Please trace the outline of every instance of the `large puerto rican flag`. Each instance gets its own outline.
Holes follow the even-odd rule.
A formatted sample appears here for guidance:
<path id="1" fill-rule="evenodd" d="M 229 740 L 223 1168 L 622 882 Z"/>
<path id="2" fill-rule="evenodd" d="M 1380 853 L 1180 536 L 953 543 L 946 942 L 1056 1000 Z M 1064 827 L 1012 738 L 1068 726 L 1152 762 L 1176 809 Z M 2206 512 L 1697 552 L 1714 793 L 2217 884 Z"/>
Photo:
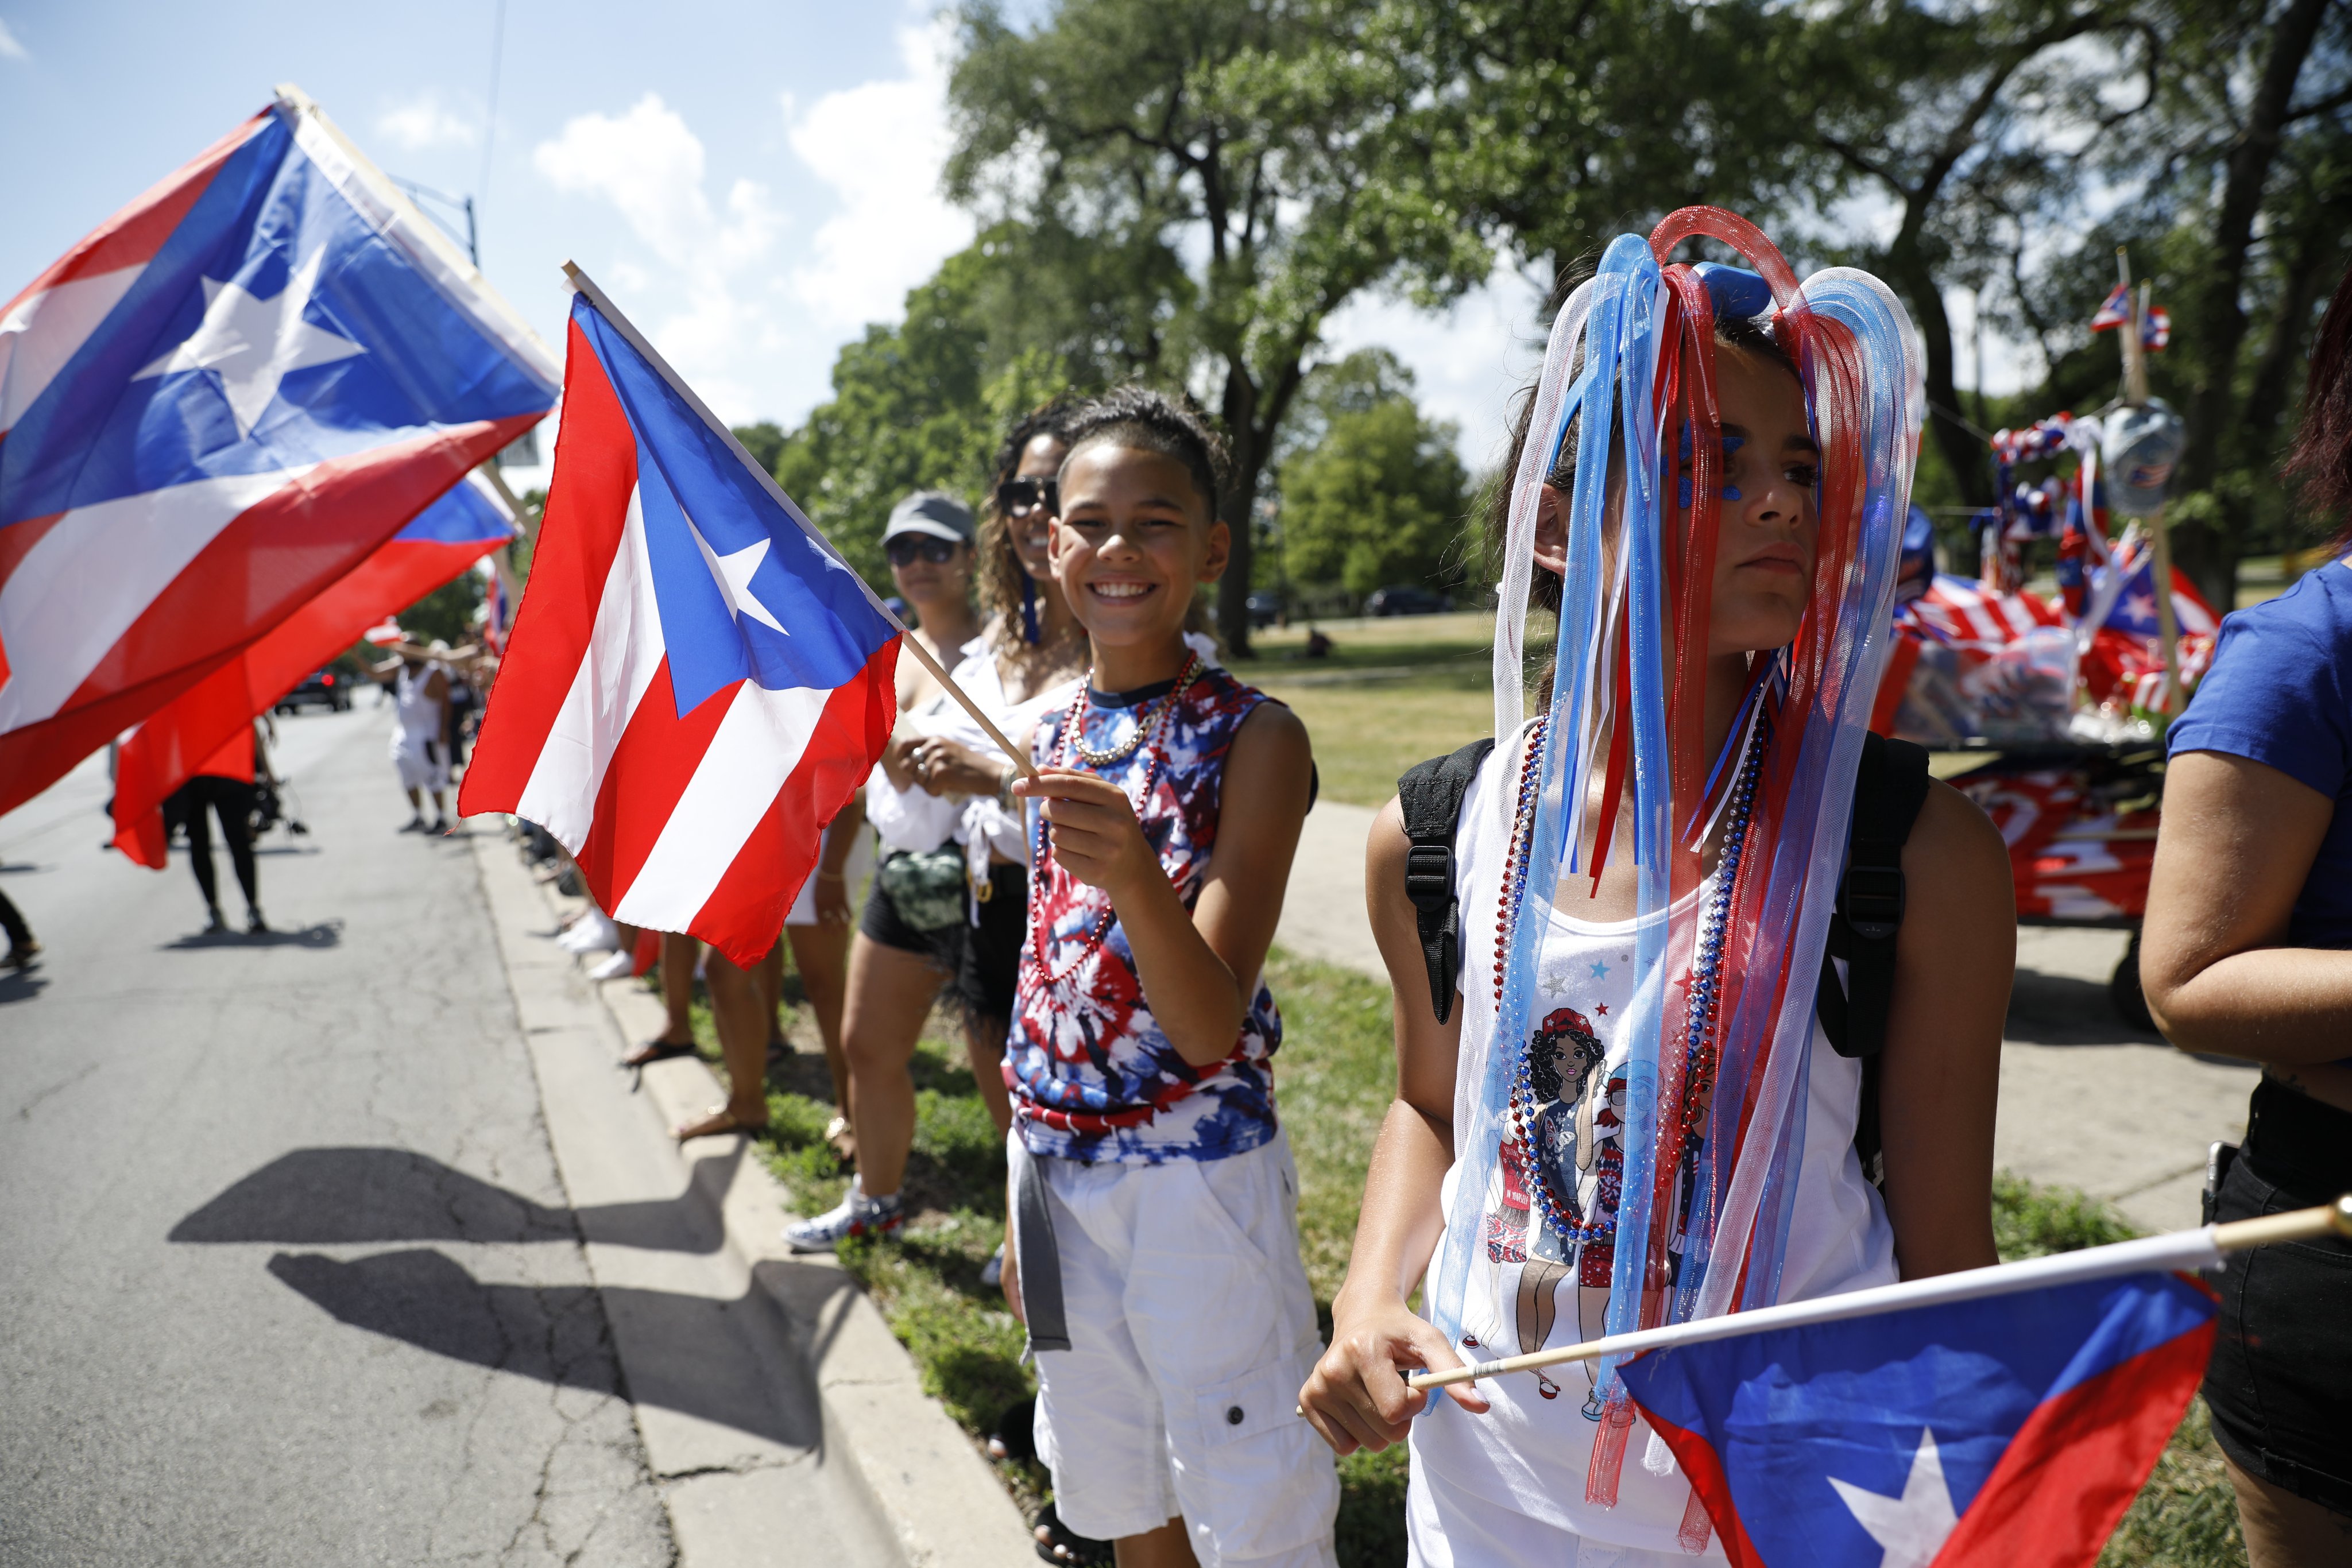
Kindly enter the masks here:
<path id="1" fill-rule="evenodd" d="M 514 512 L 503 490 L 478 468 L 327 589 L 150 717 L 126 740 L 118 758 L 112 812 L 117 830 L 114 844 L 135 861 L 160 871 L 168 864 L 162 801 L 204 767 L 207 758 L 310 674 L 350 648 L 389 612 L 402 609 L 464 573 L 518 537 Z"/>
<path id="2" fill-rule="evenodd" d="M 553 359 L 466 261 L 299 93 L 287 88 L 276 102 L 100 225 L 0 310 L 0 812 L 35 795 L 93 749 L 194 686 L 358 565 L 467 473 L 545 414 L 557 392 Z"/>
<path id="3" fill-rule="evenodd" d="M 2152 1468 L 2204 1372 L 2214 1333 L 2215 1299 L 2189 1277 L 2148 1271 L 1654 1351 L 1620 1368 L 1633 1400 L 1681 1464 L 1735 1568 L 2088 1568 Z"/>
<path id="4" fill-rule="evenodd" d="M 562 416 L 550 492 L 521 604 L 459 798 L 460 814 L 506 810 L 542 826 L 573 853 L 601 906 L 624 924 L 696 935 L 746 966 L 772 948 L 800 885 L 814 866 L 823 829 L 869 774 L 895 724 L 894 673 L 900 627 L 803 514 L 585 277 L 575 271 Z"/>

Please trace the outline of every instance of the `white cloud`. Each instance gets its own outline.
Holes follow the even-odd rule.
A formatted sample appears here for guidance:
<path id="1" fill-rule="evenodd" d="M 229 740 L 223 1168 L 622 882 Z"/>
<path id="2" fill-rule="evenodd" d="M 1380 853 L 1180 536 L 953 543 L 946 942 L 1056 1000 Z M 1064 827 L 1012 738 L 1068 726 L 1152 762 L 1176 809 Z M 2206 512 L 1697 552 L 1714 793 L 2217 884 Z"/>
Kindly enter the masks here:
<path id="1" fill-rule="evenodd" d="M 441 147 L 468 147 L 475 144 L 479 135 L 474 123 L 445 106 L 437 93 L 429 89 L 404 103 L 399 104 L 378 117 L 375 128 L 387 139 L 411 152 Z"/>
<path id="2" fill-rule="evenodd" d="M 22 60 L 30 59 L 30 53 L 13 34 L 4 20 L 0 20 L 0 57 Z"/>
<path id="3" fill-rule="evenodd" d="M 1457 452 L 1475 472 L 1499 463 L 1507 449 L 1507 422 L 1512 399 L 1538 374 L 1549 321 L 1538 319 L 1546 290 L 1505 262 L 1499 262 L 1486 281 L 1443 311 L 1424 311 L 1396 297 L 1375 293 L 1359 296 L 1328 319 L 1323 335 L 1325 356 L 1335 359 L 1358 349 L 1375 346 L 1390 349 L 1415 372 L 1414 396 L 1425 415 L 1458 423 Z"/>
<path id="4" fill-rule="evenodd" d="M 650 92 L 623 115 L 585 114 L 568 121 L 560 136 L 534 149 L 536 169 L 561 191 L 607 199 L 661 267 L 652 274 L 624 258 L 613 274 L 671 307 L 667 317 L 648 324 L 656 345 L 719 412 L 730 418 L 751 416 L 755 399 L 746 380 L 754 355 L 775 347 L 781 335 L 773 313 L 756 293 L 746 293 L 745 273 L 766 256 L 782 222 L 764 186 L 737 179 L 719 209 L 705 191 L 705 147 L 679 114 Z"/>
<path id="5" fill-rule="evenodd" d="M 944 100 L 952 20 L 944 16 L 930 25 L 900 26 L 897 37 L 905 76 L 827 93 L 797 115 L 790 94 L 782 99 L 792 149 L 815 176 L 837 193 L 842 209 L 815 231 L 812 264 L 796 270 L 791 278 L 801 301 L 828 325 L 844 329 L 898 317 L 907 290 L 930 275 L 948 255 L 968 244 L 975 232 L 971 216 L 950 205 L 940 193 L 940 170 L 951 146 Z"/>

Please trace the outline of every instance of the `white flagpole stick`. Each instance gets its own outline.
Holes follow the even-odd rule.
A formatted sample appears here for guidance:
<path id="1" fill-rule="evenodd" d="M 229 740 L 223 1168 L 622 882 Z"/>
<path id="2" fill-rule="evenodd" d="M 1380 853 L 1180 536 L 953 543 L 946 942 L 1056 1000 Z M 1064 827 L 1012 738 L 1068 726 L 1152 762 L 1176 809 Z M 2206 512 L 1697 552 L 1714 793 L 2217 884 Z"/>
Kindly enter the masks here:
<path id="1" fill-rule="evenodd" d="M 572 287 L 588 298 L 599 312 L 725 443 L 810 538 L 856 582 L 874 608 L 899 631 L 901 645 L 916 657 L 1027 779 L 1039 778 L 1026 756 L 951 677 L 921 641 L 913 634 L 782 489 L 771 474 L 754 460 L 736 437 L 642 336 L 604 292 L 573 262 L 566 261 L 562 267 Z"/>
<path id="2" fill-rule="evenodd" d="M 1622 1334 L 1441 1372 L 1414 1374 L 1406 1380 L 1416 1390 L 1467 1382 L 1505 1373 L 1730 1338 L 2118 1275 L 2210 1267 L 2230 1252 L 2258 1246 L 2336 1235 L 2352 1239 L 2352 1195 L 2326 1206 L 2059 1254 Z"/>

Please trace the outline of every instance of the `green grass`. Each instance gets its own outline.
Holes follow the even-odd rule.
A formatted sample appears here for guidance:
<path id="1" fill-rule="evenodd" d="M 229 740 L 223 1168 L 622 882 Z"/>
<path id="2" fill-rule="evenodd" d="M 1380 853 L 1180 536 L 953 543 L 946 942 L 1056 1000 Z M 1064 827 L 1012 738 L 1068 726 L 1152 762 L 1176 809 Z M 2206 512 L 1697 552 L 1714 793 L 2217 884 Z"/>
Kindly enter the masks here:
<path id="1" fill-rule="evenodd" d="M 919 1122 L 906 1184 L 911 1216 L 899 1239 L 845 1248 L 842 1263 L 870 1292 L 917 1364 L 925 1387 L 976 1439 L 992 1429 L 1007 1408 L 1034 1392 L 1031 1373 L 1019 1362 L 1023 1336 L 998 1292 L 979 1284 L 980 1270 L 1003 1234 L 1003 1158 L 949 1017 L 935 1013 L 914 1053 Z M 1300 1175 L 1300 1225 L 1307 1270 L 1328 1329 L 1329 1300 L 1343 1279 L 1372 1141 L 1393 1086 L 1389 989 L 1366 977 L 1277 951 L 1268 960 L 1268 980 L 1285 1012 L 1285 1043 L 1276 1061 L 1280 1101 Z M 2201 1402 L 2196 1401 L 2100 1560 L 2100 1568 L 2242 1568 L 2246 1561 L 2231 1495 Z M 822 1136 L 832 1113 L 829 1082 L 805 1012 L 797 1009 L 793 1034 L 803 1049 L 769 1083 L 772 1123 L 761 1151 L 801 1212 L 818 1213 L 839 1200 L 848 1178 Z M 2074 1191 L 2039 1186 L 2004 1173 L 1995 1177 L 1994 1231 L 2003 1258 L 2030 1257 L 2127 1239 L 2135 1232 L 2110 1210 Z M 1338 1556 L 1346 1568 L 1389 1568 L 1404 1561 L 1405 1448 L 1342 1459 Z M 1047 1496 L 1045 1475 L 1034 1467 L 999 1467 L 1009 1488 L 1028 1512 Z M 708 1012 L 698 1001 L 694 1018 L 705 1057 L 717 1060 Z"/>
<path id="2" fill-rule="evenodd" d="M 1309 662 L 1301 656 L 1307 631 L 1304 623 L 1257 635 L 1257 660 L 1239 666 L 1241 675 L 1294 708 L 1309 731 L 1327 798 L 1375 808 L 1394 793 L 1397 776 L 1417 760 L 1447 752 L 1492 731 L 1491 614 L 1458 612 L 1444 615 L 1320 622 L 1334 644 L 1328 657 Z M 1528 628 L 1532 659 L 1538 664 L 1549 653 L 1548 619 L 1538 617 Z"/>

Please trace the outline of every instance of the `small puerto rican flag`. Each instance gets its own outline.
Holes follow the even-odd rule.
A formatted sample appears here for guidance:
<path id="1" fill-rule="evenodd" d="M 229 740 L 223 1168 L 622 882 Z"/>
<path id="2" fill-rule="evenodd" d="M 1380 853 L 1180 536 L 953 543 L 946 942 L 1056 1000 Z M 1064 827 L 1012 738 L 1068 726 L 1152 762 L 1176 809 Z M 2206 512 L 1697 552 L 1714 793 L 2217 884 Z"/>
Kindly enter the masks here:
<path id="1" fill-rule="evenodd" d="M 1651 1352 L 1620 1369 L 1634 1401 L 1688 1477 L 1734 1568 L 2088 1568 L 2153 1467 L 2203 1374 L 2215 1332 L 2214 1295 L 2188 1276 L 2153 1272 L 2079 1282 Z"/>
<path id="2" fill-rule="evenodd" d="M 2163 351 L 2168 345 L 2171 335 L 2171 324 L 2168 311 L 2159 306 L 2149 308 L 2142 325 L 2142 340 L 2144 348 L 2149 351 Z"/>
<path id="3" fill-rule="evenodd" d="M 600 906 L 624 925 L 695 935 L 746 967 L 767 954 L 818 854 L 823 829 L 871 772 L 898 717 L 893 677 L 901 629 L 859 577 L 593 284 L 575 270 L 562 408 L 551 482 L 532 567 L 458 802 L 460 814 L 507 811 L 542 826 L 572 853 Z"/>
<path id="4" fill-rule="evenodd" d="M 2127 324 L 2131 317 L 2129 283 L 2119 283 L 2095 312 L 2090 322 L 2090 329 L 2095 332 L 2112 329 Z"/>

